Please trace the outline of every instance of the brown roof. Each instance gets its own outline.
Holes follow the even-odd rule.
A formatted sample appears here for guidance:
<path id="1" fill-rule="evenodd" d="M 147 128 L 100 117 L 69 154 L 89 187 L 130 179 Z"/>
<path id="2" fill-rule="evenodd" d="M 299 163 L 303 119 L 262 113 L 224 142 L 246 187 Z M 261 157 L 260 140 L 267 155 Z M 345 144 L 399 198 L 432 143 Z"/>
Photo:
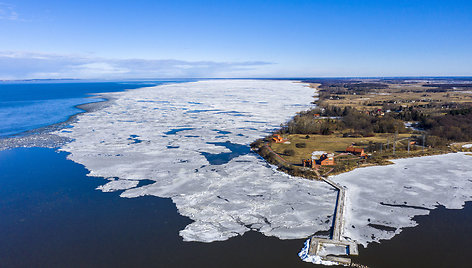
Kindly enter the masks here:
<path id="1" fill-rule="evenodd" d="M 364 152 L 364 149 L 362 148 L 356 148 L 352 146 L 350 146 L 346 148 L 346 150 L 347 152 L 360 153 Z"/>

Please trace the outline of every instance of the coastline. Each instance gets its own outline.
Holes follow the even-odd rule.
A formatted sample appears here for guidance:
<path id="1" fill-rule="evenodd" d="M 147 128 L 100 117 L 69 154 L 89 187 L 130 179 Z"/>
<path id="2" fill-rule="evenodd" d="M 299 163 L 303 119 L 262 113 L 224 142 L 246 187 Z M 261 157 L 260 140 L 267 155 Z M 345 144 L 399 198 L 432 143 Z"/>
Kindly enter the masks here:
<path id="1" fill-rule="evenodd" d="M 111 99 L 103 97 L 102 93 L 96 93 L 98 94 L 86 98 L 95 99 L 93 98 L 104 99 L 100 101 L 81 104 L 72 107 L 82 110 L 77 113 L 70 116 L 64 121 L 38 128 L 33 129 L 10 135 L 4 137 L 0 137 L 0 151 L 21 147 L 30 148 L 28 147 L 33 147 L 56 148 L 70 141 L 70 140 L 51 133 L 64 129 L 70 124 L 76 121 L 78 116 L 84 113 L 95 111 L 103 108 L 107 106 Z"/>
<path id="2" fill-rule="evenodd" d="M 349 172 L 359 168 L 375 166 L 383 166 L 393 164 L 392 160 L 404 159 L 408 158 L 429 156 L 460 152 L 472 152 L 472 147 L 463 147 L 462 145 L 470 142 L 453 143 L 446 147 L 444 146 L 436 148 L 425 148 L 421 151 L 415 150 L 407 153 L 404 151 L 397 151 L 397 153 L 380 155 L 369 161 L 364 161 L 356 166 L 350 166 L 344 169 L 339 170 L 335 168 L 326 170 L 322 170 L 322 165 L 320 169 L 321 170 L 303 167 L 287 160 L 282 153 L 277 151 L 270 146 L 274 143 L 272 139 L 273 135 L 282 133 L 282 127 L 273 131 L 271 135 L 255 140 L 251 145 L 251 149 L 263 158 L 267 162 L 276 166 L 281 171 L 293 176 L 304 177 L 302 178 L 311 179 L 322 180 L 326 177 L 337 175 Z M 313 104 L 320 107 L 319 88 L 322 84 L 318 83 L 307 83 L 309 87 L 315 89 Z M 290 136 L 296 136 L 313 135 L 311 134 L 288 134 L 288 143 L 293 142 Z M 345 137 L 335 137 L 335 139 L 342 141 Z M 334 134 L 330 134 L 325 136 L 328 137 L 334 136 Z M 296 81 L 302 83 L 304 81 Z M 304 112 L 303 110 L 298 113 Z M 295 114 L 292 119 L 296 116 Z"/>
<path id="3" fill-rule="evenodd" d="M 99 101 L 83 103 L 71 107 L 81 110 L 72 115 L 68 116 L 66 120 L 41 127 L 5 136 L 0 138 L 0 151 L 21 147 L 27 148 L 34 147 L 57 148 L 71 141 L 71 140 L 52 133 L 54 132 L 65 129 L 72 123 L 76 122 L 77 118 L 84 113 L 93 112 L 108 107 L 114 100 L 113 94 L 115 93 L 151 87 L 155 86 L 145 86 L 143 87 L 133 88 L 109 92 L 93 93 L 83 99 L 100 99 Z"/>
<path id="4" fill-rule="evenodd" d="M 267 162 L 277 167 L 277 170 L 281 171 L 293 176 L 302 177 L 306 179 L 319 180 L 321 181 L 325 178 L 350 172 L 360 168 L 391 165 L 394 164 L 393 160 L 424 157 L 442 155 L 462 152 L 466 153 L 472 151 L 470 148 L 462 148 L 446 150 L 432 150 L 416 153 L 412 153 L 408 155 L 402 155 L 390 156 L 386 158 L 382 158 L 379 162 L 362 164 L 352 168 L 337 172 L 330 172 L 327 174 L 322 174 L 315 169 L 296 166 L 284 160 L 282 156 L 273 151 L 267 143 L 267 141 L 271 136 L 268 137 L 256 140 L 255 142 L 251 144 L 251 149 Z"/>

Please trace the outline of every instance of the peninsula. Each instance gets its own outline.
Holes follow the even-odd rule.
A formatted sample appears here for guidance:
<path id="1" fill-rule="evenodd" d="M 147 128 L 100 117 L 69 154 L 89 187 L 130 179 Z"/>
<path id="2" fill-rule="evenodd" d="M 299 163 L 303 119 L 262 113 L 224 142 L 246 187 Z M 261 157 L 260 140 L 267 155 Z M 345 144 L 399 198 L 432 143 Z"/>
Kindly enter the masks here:
<path id="1" fill-rule="evenodd" d="M 472 146 L 467 144 L 472 140 L 472 79 L 403 79 L 316 79 L 303 81 L 319 93 L 315 95 L 315 108 L 300 112 L 271 135 L 253 142 L 251 148 L 269 162 L 288 174 L 313 179 L 320 179 L 325 176 L 343 173 L 359 167 L 390 164 L 392 159 L 441 154 L 460 151 L 470 151 Z"/>
<path id="2" fill-rule="evenodd" d="M 338 192 L 332 224 L 328 237 L 314 236 L 308 239 L 299 255 L 303 260 L 319 264 L 331 265 L 336 264 L 358 267 L 367 267 L 352 262 L 348 255 L 358 255 L 357 241 L 350 239 L 344 235 L 346 189 L 341 185 L 331 180 L 327 176 L 343 173 L 359 167 L 390 164 L 392 159 L 441 154 L 460 151 L 471 151 L 472 144 L 468 144 L 472 139 L 472 90 L 472 82 L 455 80 L 439 81 L 432 79 L 421 80 L 403 79 L 374 79 L 346 80 L 304 81 L 319 92 L 314 102 L 317 107 L 299 113 L 270 136 L 258 140 L 251 144 L 251 148 L 269 162 L 278 166 L 278 169 L 291 175 L 320 180 L 335 188 Z"/>

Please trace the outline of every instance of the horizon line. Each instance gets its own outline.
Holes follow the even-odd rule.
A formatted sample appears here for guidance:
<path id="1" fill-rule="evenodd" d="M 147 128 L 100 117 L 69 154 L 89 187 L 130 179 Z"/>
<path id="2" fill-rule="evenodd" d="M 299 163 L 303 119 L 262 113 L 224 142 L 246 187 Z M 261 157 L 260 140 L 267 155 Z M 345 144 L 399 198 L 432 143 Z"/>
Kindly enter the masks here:
<path id="1" fill-rule="evenodd" d="M 190 79 L 198 80 L 202 79 L 221 80 L 239 79 L 274 80 L 296 80 L 319 79 L 449 79 L 455 79 L 468 78 L 472 79 L 472 75 L 468 76 L 456 75 L 458 76 L 427 76 L 421 75 L 419 76 L 326 76 L 318 77 L 314 76 L 300 77 L 181 77 L 159 78 L 115 78 L 111 79 L 101 78 L 39 78 L 11 79 L 0 79 L 0 82 L 17 82 L 50 81 L 104 81 L 144 81 L 167 80 L 192 80 Z"/>

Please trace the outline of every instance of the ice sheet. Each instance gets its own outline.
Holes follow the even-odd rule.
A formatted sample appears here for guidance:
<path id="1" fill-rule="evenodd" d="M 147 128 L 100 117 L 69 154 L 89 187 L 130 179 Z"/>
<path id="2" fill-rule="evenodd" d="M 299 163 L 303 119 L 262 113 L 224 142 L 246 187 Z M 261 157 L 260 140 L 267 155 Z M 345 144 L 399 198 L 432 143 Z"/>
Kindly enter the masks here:
<path id="1" fill-rule="evenodd" d="M 427 214 L 438 205 L 442 205 L 450 209 L 461 209 L 466 201 L 472 200 L 472 157 L 462 153 L 394 160 L 394 165 L 361 168 L 350 172 L 331 177 L 331 179 L 346 187 L 345 224 L 344 236 L 353 239 L 365 246 L 370 242 L 388 239 L 401 232 L 401 228 L 416 226 L 416 222 L 411 219 L 415 216 Z"/>
<path id="2" fill-rule="evenodd" d="M 80 115 L 72 128 L 56 134 L 74 140 L 60 149 L 71 153 L 68 158 L 83 165 L 90 171 L 89 175 L 116 179 L 98 188 L 104 191 L 125 190 L 120 196 L 130 198 L 146 195 L 172 198 L 180 214 L 195 221 L 180 232 L 184 240 L 208 242 L 227 239 L 252 229 L 267 235 L 284 239 L 305 238 L 318 231 L 329 229 L 336 199 L 336 191 L 326 184 L 292 177 L 277 171 L 254 153 L 248 153 L 249 144 L 258 138 L 265 136 L 297 112 L 309 108 L 314 91 L 304 84 L 290 81 L 236 80 L 213 80 L 188 83 L 172 84 L 123 92 L 104 94 L 114 100 L 104 109 Z M 153 184 L 138 186 L 138 180 L 153 180 Z M 214 159 L 220 157 L 225 159 L 212 165 L 207 159 Z"/>

